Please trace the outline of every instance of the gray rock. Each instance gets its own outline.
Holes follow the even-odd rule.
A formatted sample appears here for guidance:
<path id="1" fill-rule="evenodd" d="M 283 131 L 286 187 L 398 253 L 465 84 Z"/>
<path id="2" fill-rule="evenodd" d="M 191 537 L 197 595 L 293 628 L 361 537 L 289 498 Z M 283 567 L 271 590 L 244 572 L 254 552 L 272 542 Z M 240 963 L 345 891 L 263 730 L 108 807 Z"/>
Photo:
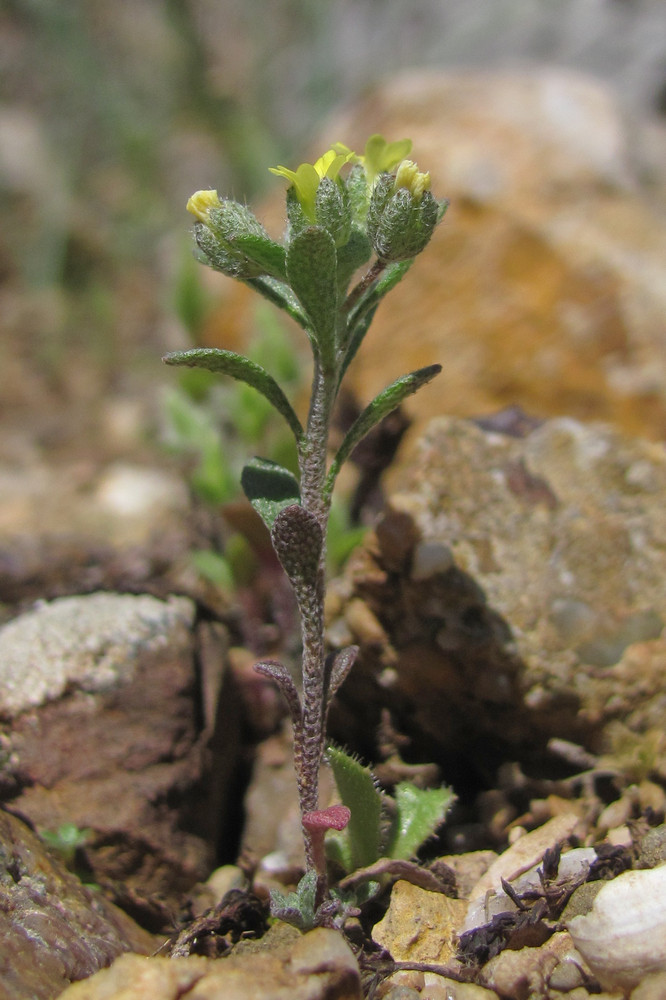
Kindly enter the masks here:
<path id="1" fill-rule="evenodd" d="M 62 598 L 50 603 L 43 602 L 0 629 L 0 716 L 12 718 L 29 709 L 57 700 L 68 690 L 95 694 L 107 692 L 132 681 L 140 656 L 167 648 L 174 635 L 192 627 L 195 609 L 189 600 L 175 598 L 166 603 L 147 595 L 140 596 L 99 593 L 83 597 Z"/>
<path id="2" fill-rule="evenodd" d="M 522 438 L 509 437 L 460 419 L 434 419 L 406 462 L 391 474 L 398 487 L 377 530 L 347 568 L 348 602 L 364 600 L 389 637 L 388 648 L 363 643 L 360 660 L 341 691 L 338 718 L 354 731 L 353 705 L 362 701 L 378 720 L 381 705 L 386 705 L 426 759 L 471 759 L 486 770 L 496 751 L 527 759 L 551 737 L 569 739 L 597 752 L 628 732 L 636 742 L 636 768 L 642 739 L 655 744 L 650 766 L 662 772 L 666 762 L 653 737 L 663 724 L 666 602 L 666 455 L 661 445 L 626 438 L 604 426 L 586 426 L 569 419 L 552 419 Z M 448 546 L 454 564 L 424 578 L 422 546 Z M 362 747 L 369 728 L 368 716 L 356 722 L 356 735 Z M 404 540 L 416 532 L 417 542 L 405 549 Z"/>

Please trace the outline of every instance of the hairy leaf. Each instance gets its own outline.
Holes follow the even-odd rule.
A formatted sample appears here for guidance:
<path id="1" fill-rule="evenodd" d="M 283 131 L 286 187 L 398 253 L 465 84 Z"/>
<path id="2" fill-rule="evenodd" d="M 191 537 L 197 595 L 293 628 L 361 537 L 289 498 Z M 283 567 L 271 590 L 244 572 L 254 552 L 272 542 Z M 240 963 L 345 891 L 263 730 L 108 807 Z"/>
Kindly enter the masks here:
<path id="1" fill-rule="evenodd" d="M 281 281 L 286 281 L 286 253 L 284 247 L 266 236 L 260 236 L 253 234 L 243 234 L 235 237 L 231 242 L 233 246 L 239 250 L 248 258 L 263 268 L 267 274 Z"/>
<path id="2" fill-rule="evenodd" d="M 187 351 L 171 352 L 163 357 L 163 361 L 169 365 L 204 368 L 209 371 L 222 373 L 250 385 L 264 396 L 285 418 L 298 443 L 304 434 L 299 420 L 284 393 L 275 380 L 263 367 L 243 356 L 231 351 L 214 348 L 195 348 Z"/>
<path id="3" fill-rule="evenodd" d="M 377 860 L 381 854 L 382 795 L 375 786 L 375 780 L 370 770 L 356 758 L 336 747 L 329 747 L 326 755 L 332 769 L 337 788 L 343 803 L 350 809 L 351 817 L 345 832 L 332 839 L 332 851 L 337 852 L 333 844 L 338 843 L 338 856 L 348 871 L 368 866 Z"/>
<path id="4" fill-rule="evenodd" d="M 335 343 L 337 304 L 337 285 L 336 281 L 337 259 L 335 244 L 332 238 L 326 230 L 312 226 L 294 236 L 287 249 L 287 273 L 289 281 L 308 317 L 322 366 L 327 370 L 333 367 L 335 359 Z"/>
<path id="5" fill-rule="evenodd" d="M 298 504 L 291 504 L 282 508 L 274 520 L 271 531 L 271 539 L 277 555 L 294 588 L 300 605 L 316 587 L 323 540 L 322 530 L 316 516 Z"/>
<path id="6" fill-rule="evenodd" d="M 290 315 L 307 333 L 308 327 L 307 319 L 301 308 L 298 300 L 287 284 L 269 276 L 266 275 L 247 279 L 246 284 L 258 292 L 267 300 Z"/>
<path id="7" fill-rule="evenodd" d="M 306 931 L 314 928 L 316 919 L 315 904 L 317 881 L 317 872 L 313 869 L 309 869 L 301 879 L 295 891 L 284 894 L 280 891 L 275 889 L 271 889 L 271 915 L 291 924 L 301 930 Z"/>
<path id="8" fill-rule="evenodd" d="M 264 660 L 254 664 L 255 671 L 269 678 L 275 682 L 286 700 L 296 732 L 301 728 L 301 707 L 300 698 L 291 674 L 283 664 L 276 660 Z"/>
<path id="9" fill-rule="evenodd" d="M 397 379 L 383 390 L 362 412 L 347 433 L 332 463 L 327 477 L 325 489 L 329 496 L 332 490 L 335 480 L 342 465 L 358 442 L 378 423 L 405 399 L 434 378 L 441 370 L 441 365 L 434 364 L 415 371 Z"/>
<path id="10" fill-rule="evenodd" d="M 395 798 L 397 809 L 386 852 L 389 857 L 406 860 L 414 856 L 422 844 L 432 835 L 443 820 L 455 797 L 451 789 L 444 787 L 432 789 L 421 789 L 409 782 L 402 782 L 395 787 Z"/>

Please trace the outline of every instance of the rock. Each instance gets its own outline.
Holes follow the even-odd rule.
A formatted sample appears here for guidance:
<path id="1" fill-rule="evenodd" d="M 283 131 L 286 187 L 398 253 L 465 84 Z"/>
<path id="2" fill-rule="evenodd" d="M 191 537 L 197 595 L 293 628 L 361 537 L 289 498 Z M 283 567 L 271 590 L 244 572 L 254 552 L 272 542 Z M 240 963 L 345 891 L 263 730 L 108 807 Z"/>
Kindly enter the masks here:
<path id="1" fill-rule="evenodd" d="M 666 300 L 666 232 L 663 223 L 664 160 L 650 178 L 643 164 L 658 135 L 661 150 L 666 146 L 665 126 L 626 119 L 612 93 L 596 80 L 566 70 L 542 69 L 529 72 L 464 72 L 395 74 L 351 109 L 331 119 L 313 153 L 317 155 L 336 138 L 360 149 L 372 132 L 413 138 L 413 157 L 431 173 L 433 191 L 452 200 L 445 220 L 405 281 L 391 293 L 389 305 L 381 308 L 349 374 L 349 382 L 363 405 L 398 375 L 437 361 L 444 365 L 442 374 L 407 404 L 416 416 L 486 414 L 514 404 L 543 417 L 561 415 L 610 421 L 630 433 L 660 440 L 666 434 L 666 390 L 663 317 Z M 224 302 L 208 328 L 207 341 L 226 347 L 244 344 L 251 324 L 250 293 L 220 281 Z M 281 228 L 285 204 L 282 190 L 260 215 Z"/>
<path id="2" fill-rule="evenodd" d="M 389 908 L 383 919 L 374 926 L 372 933 L 373 940 L 388 951 L 395 961 L 425 962 L 444 964 L 455 956 L 457 935 L 465 915 L 467 907 L 464 901 L 452 899 L 442 894 L 424 890 L 405 881 L 397 881 L 392 888 Z"/>
<path id="3" fill-rule="evenodd" d="M 560 847 L 574 831 L 579 822 L 578 815 L 568 814 L 552 819 L 532 832 L 526 834 L 500 855 L 471 889 L 468 896 L 469 904 L 463 927 L 466 932 L 486 922 L 494 915 L 514 908 L 502 887 L 502 881 L 514 883 L 518 877 L 538 865 L 547 851 Z M 588 868 L 595 857 L 594 851 L 589 849 Z M 491 905 L 493 894 L 501 900 L 496 906 Z M 525 891 L 526 886 L 513 885 L 518 892 Z M 538 877 L 533 880 L 538 886 Z"/>
<path id="4" fill-rule="evenodd" d="M 422 992 L 423 1000 L 499 1000 L 495 991 L 473 983 L 462 983 L 431 973 L 425 973 L 424 978 L 424 988 Z"/>
<path id="5" fill-rule="evenodd" d="M 25 822 L 7 811 L 0 810 L 0 939 L 2 943 L 3 960 L 0 964 L 0 994 L 4 1000 L 52 1000 L 72 981 L 89 976 L 124 952 L 130 950 L 147 954 L 160 944 L 99 894 L 88 889 L 54 857 Z"/>
<path id="6" fill-rule="evenodd" d="M 662 1000 L 666 993 L 666 972 L 649 973 L 638 986 L 631 992 L 631 1000 Z"/>
<path id="7" fill-rule="evenodd" d="M 30 819 L 39 830 L 55 831 L 64 823 L 86 831 L 85 850 L 95 878 L 141 894 L 180 892 L 208 873 L 219 816 L 219 794 L 205 791 L 207 735 L 201 730 L 198 679 L 193 635 L 194 607 L 188 599 L 174 597 L 165 602 L 152 597 L 100 593 L 43 603 L 0 629 L 0 717 L 4 718 L 1 734 L 3 749 L 0 783 L 1 796 Z M 233 772 L 233 746 L 227 746 L 226 774 Z"/>
<path id="8" fill-rule="evenodd" d="M 455 875 L 458 898 L 469 899 L 473 888 L 497 858 L 497 854 L 490 850 L 478 850 L 456 855 L 447 855 L 437 859 L 452 869 Z"/>
<path id="9" fill-rule="evenodd" d="M 50 461 L 29 443 L 15 456 L 0 459 L 0 621 L 26 609 L 33 601 L 102 590 L 139 593 L 149 592 L 162 597 L 174 592 L 206 593 L 191 563 L 191 549 L 201 544 L 201 528 L 181 477 L 171 470 L 129 462 L 75 461 Z M 218 596 L 217 604 L 229 603 Z"/>
<path id="10" fill-rule="evenodd" d="M 358 662 L 340 692 L 338 709 L 331 714 L 333 729 L 340 722 L 341 736 L 371 759 L 377 755 L 367 736 L 387 707 L 398 730 L 412 739 L 411 758 L 446 763 L 444 777 L 456 785 L 458 760 L 462 779 L 468 782 L 470 764 L 482 774 L 501 759 L 534 761 L 552 737 L 567 739 L 596 753 L 610 748 L 609 765 L 641 780 L 650 773 L 666 774 L 666 747 L 663 740 L 663 680 L 666 673 L 666 587 L 666 509 L 666 455 L 662 446 L 624 437 L 606 426 L 587 426 L 566 418 L 550 420 L 519 439 L 462 420 L 437 418 L 393 472 L 390 504 L 374 533 L 353 556 L 345 571 L 347 602 L 363 599 L 389 638 L 389 646 L 362 645 Z M 409 534 L 405 521 L 416 527 L 420 542 L 448 545 L 453 565 L 426 578 L 411 578 L 411 553 L 398 546 L 398 563 L 391 539 Z M 351 706 L 364 704 L 362 722 Z M 336 618 L 329 625 L 334 637 Z"/>
<path id="11" fill-rule="evenodd" d="M 561 932 L 554 935 L 544 944 L 537 948 L 525 947 L 515 951 L 507 949 L 483 965 L 482 978 L 485 985 L 492 988 L 503 998 L 551 996 L 550 987 L 554 990 L 562 988 L 557 983 L 570 983 L 573 990 L 586 983 L 586 971 L 589 978 L 589 971 L 574 947 L 568 933 Z"/>
<path id="12" fill-rule="evenodd" d="M 666 972 L 666 915 L 663 904 L 666 881 L 666 865 L 654 869 L 625 872 L 605 884 L 596 896 L 591 911 L 587 914 L 574 917 L 567 925 L 576 946 L 604 989 L 620 988 L 627 991 L 640 984 L 647 973 Z"/>
<path id="13" fill-rule="evenodd" d="M 61 1000 L 151 1000 L 166 1000 L 178 997 L 206 1000 L 245 1000 L 248 996 L 256 1000 L 362 1000 L 359 970 L 354 955 L 339 932 L 318 928 L 298 938 L 286 956 L 278 952 L 253 952 L 248 955 L 233 955 L 220 961 L 194 957 L 172 960 L 164 958 L 143 958 L 133 955 L 122 956 L 111 967 L 80 983 L 74 984 L 61 994 Z"/>

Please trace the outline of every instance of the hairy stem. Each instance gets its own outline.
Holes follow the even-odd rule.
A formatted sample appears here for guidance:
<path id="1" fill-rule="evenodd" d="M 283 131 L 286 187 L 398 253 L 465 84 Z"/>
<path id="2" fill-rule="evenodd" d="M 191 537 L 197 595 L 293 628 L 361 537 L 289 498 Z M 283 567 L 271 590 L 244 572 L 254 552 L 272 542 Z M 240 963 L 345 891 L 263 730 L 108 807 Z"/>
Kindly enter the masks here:
<path id="1" fill-rule="evenodd" d="M 326 533 L 330 504 L 324 490 L 329 430 L 338 372 L 327 373 L 316 363 L 307 428 L 300 455 L 301 505 L 316 517 L 321 527 L 323 541 L 315 585 L 303 596 L 300 607 L 303 654 L 302 669 L 303 675 L 302 720 L 300 728 L 300 746 L 296 747 L 301 815 L 318 810 L 318 795 L 319 773 L 325 745 L 326 691 L 325 677 L 324 620 Z M 324 898 L 326 891 L 326 879 L 321 853 L 317 851 L 310 832 L 304 826 L 304 835 L 308 868 L 316 868 L 318 876 L 318 897 Z"/>

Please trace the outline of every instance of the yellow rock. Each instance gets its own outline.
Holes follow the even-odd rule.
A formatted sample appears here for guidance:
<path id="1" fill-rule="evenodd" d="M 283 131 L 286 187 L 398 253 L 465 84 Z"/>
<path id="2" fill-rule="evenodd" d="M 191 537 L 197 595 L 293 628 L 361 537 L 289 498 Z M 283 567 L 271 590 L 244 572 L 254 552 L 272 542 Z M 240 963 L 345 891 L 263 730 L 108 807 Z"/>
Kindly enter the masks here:
<path id="1" fill-rule="evenodd" d="M 424 890 L 405 881 L 397 881 L 393 887 L 389 909 L 383 919 L 374 927 L 372 936 L 375 942 L 388 950 L 395 961 L 412 961 L 438 963 L 445 963 L 453 957 L 456 950 L 457 934 L 466 914 L 467 905 L 465 901 L 452 899 L 442 894 Z"/>

